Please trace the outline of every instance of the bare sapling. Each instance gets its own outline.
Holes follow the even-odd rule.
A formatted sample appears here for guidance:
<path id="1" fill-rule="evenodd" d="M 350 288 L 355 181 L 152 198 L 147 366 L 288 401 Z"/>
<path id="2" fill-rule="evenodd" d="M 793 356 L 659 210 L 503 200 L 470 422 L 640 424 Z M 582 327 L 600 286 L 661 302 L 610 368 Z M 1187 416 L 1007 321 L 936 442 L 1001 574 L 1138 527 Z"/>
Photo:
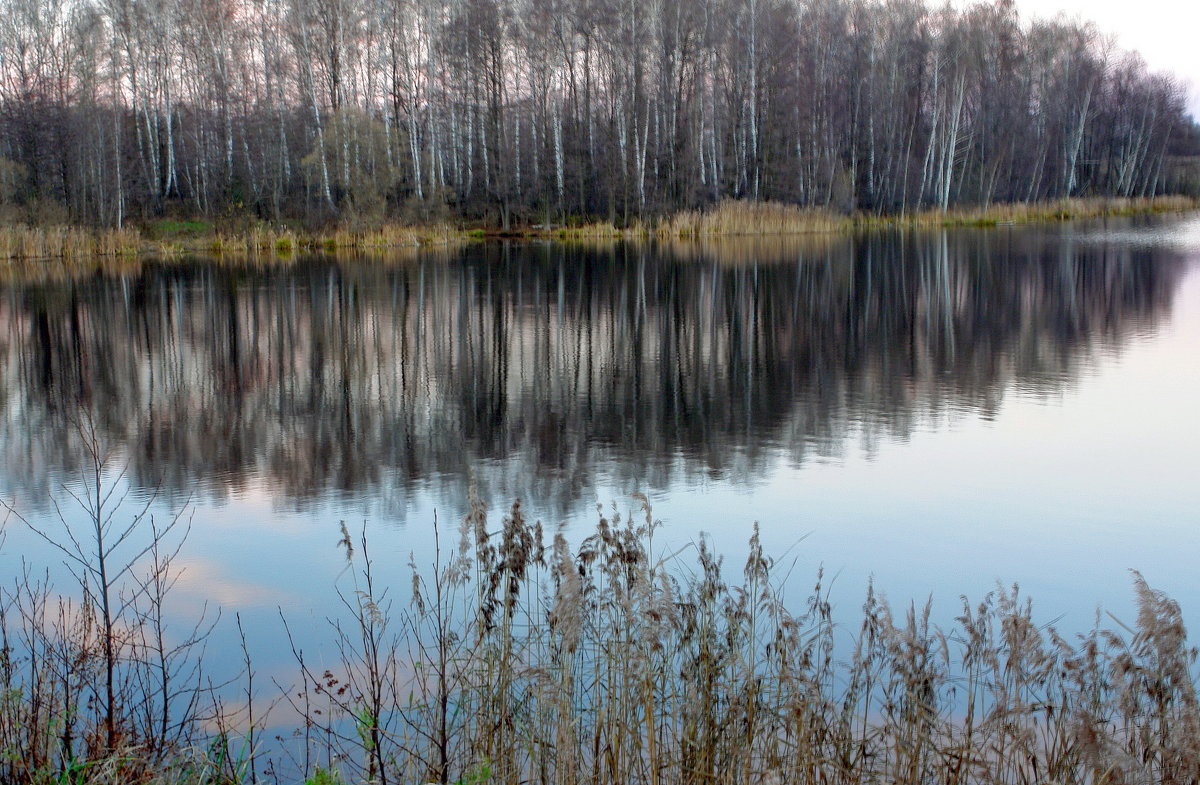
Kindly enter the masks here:
<path id="1" fill-rule="evenodd" d="M 185 504 L 162 525 L 152 513 L 153 495 L 128 509 L 129 492 L 122 489 L 123 470 L 106 447 L 90 414 L 85 413 L 75 429 L 83 460 L 78 482 L 62 485 L 63 500 L 50 498 L 56 521 L 49 523 L 33 520 L 7 502 L 0 500 L 8 518 L 18 521 L 62 558 L 63 564 L 79 591 L 77 602 L 55 594 L 50 579 L 34 580 L 27 572 L 8 600 L 17 608 L 28 631 L 23 649 L 32 675 L 40 667 L 55 669 L 59 691 L 55 697 L 61 754 L 59 766 L 66 770 L 101 760 L 122 760 L 131 765 L 155 766 L 189 742 L 202 712 L 201 663 L 203 644 L 214 622 L 206 622 L 205 613 L 180 637 L 169 628 L 166 600 L 179 575 L 177 558 L 190 526 Z M 52 618 L 46 608 L 57 606 Z"/>

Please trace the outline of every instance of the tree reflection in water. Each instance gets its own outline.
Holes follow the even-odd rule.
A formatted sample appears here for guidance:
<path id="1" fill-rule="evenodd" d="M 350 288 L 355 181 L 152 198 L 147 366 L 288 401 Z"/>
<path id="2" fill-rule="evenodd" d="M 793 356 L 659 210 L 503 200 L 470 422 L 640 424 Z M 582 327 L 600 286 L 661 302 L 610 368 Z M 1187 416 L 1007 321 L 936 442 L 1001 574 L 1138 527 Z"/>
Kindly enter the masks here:
<path id="1" fill-rule="evenodd" d="M 916 427 L 959 415 L 989 417 L 1012 388 L 1053 395 L 1070 385 L 1095 351 L 1112 348 L 1166 316 L 1184 265 L 1167 251 L 1075 243 L 1067 231 L 1001 230 L 873 235 L 752 245 L 584 247 L 542 244 L 472 246 L 452 258 L 432 257 L 389 262 L 309 258 L 282 267 L 234 268 L 209 262 L 144 266 L 127 275 L 8 285 L 0 292 L 0 409 L 1 490 L 44 499 L 62 476 L 79 469 L 72 425 L 81 406 L 92 410 L 104 437 L 127 453 L 133 483 L 165 492 L 235 493 L 253 479 L 298 506 L 329 495 L 373 495 L 400 509 L 416 486 L 433 483 L 462 499 L 472 471 L 503 500 L 522 493 L 554 508 L 571 509 L 601 473 L 665 488 L 685 474 L 754 478 L 781 452 L 794 462 L 842 451 L 848 440 L 904 439 Z"/>

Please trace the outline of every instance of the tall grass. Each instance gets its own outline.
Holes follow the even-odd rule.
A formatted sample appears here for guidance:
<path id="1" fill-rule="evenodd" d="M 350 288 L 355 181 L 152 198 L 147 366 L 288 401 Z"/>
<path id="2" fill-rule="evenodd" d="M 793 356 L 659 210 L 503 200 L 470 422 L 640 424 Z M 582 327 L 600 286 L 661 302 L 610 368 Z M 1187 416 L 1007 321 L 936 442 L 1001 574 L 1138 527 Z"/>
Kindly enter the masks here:
<path id="1" fill-rule="evenodd" d="M 498 532 L 485 531 L 477 501 L 456 555 L 430 577 L 415 573 L 414 601 L 393 651 L 403 656 L 385 672 L 409 675 L 383 681 L 383 714 L 372 713 L 387 751 L 369 750 L 378 760 L 396 761 L 396 781 L 460 782 L 486 765 L 498 782 L 677 783 L 741 782 L 1194 782 L 1200 771 L 1195 684 L 1178 606 L 1134 576 L 1140 611 L 1133 630 L 1099 630 L 1074 642 L 1035 624 L 1031 605 L 1014 590 L 998 590 L 975 605 L 965 603 L 953 629 L 932 625 L 927 607 L 894 611 L 869 588 L 852 649 L 844 652 L 836 639 L 847 630 L 836 622 L 820 580 L 799 608 L 785 606 L 772 561 L 761 549 L 756 532 L 739 581 L 730 584 L 718 558 L 701 542 L 686 559 L 654 549 L 655 523 L 643 499 L 644 518 L 600 517 L 595 532 L 572 551 L 561 536 L 546 544 L 539 524 L 529 525 L 519 504 L 512 507 Z M 369 582 L 369 559 L 361 559 L 357 617 L 360 629 L 382 629 L 391 623 Z M 378 669 L 352 653 L 334 673 L 346 695 L 371 694 Z M 351 779 L 376 779 L 381 773 L 363 764 L 358 741 L 329 722 L 326 737 L 348 742 L 339 751 Z M 333 702 L 344 718 L 358 710 L 356 701 Z"/>
<path id="2" fill-rule="evenodd" d="M 348 566 L 340 592 L 345 612 L 329 626 L 328 645 L 320 658 L 292 643 L 300 677 L 280 694 L 298 716 L 299 749 L 289 770 L 250 745 L 238 765 L 227 765 L 232 737 L 179 749 L 172 760 L 139 775 L 142 781 L 236 782 L 270 777 L 281 782 L 673 784 L 750 783 L 1194 783 L 1200 780 L 1200 720 L 1194 666 L 1178 606 L 1134 574 L 1137 620 L 1070 638 L 1036 622 L 1032 606 L 1014 586 L 963 604 L 952 626 L 938 627 L 926 606 L 894 609 L 870 587 L 858 615 L 835 614 L 820 575 L 806 600 L 785 603 L 780 569 L 751 535 L 748 559 L 740 571 L 728 570 L 703 541 L 682 552 L 664 552 L 647 501 L 633 518 L 601 513 L 593 532 L 573 548 L 561 534 L 550 537 L 515 503 L 494 531 L 481 501 L 473 497 L 455 548 L 439 553 L 430 568 L 413 567 L 405 598 L 383 583 L 366 541 L 342 528 L 341 544 Z M 1 724 L 0 781 L 38 783 L 64 774 L 56 722 L 85 700 L 93 674 L 67 668 L 76 647 L 94 639 L 95 631 L 21 588 L 4 595 Z M 112 755 L 73 760 L 82 781 L 113 781 Z M 80 714 L 78 734 L 95 735 Z M 142 750 L 130 745 L 122 754 L 136 759 Z"/>
<path id="3" fill-rule="evenodd" d="M 219 252 L 244 251 L 253 254 L 274 254 L 285 255 L 302 251 L 326 251 L 398 249 L 453 245 L 463 241 L 465 237 L 461 231 L 447 224 L 433 224 L 421 226 L 385 225 L 366 229 L 334 229 L 326 232 L 308 233 L 287 228 L 275 229 L 259 226 L 242 235 L 222 236 L 216 238 L 212 250 Z"/>
<path id="4" fill-rule="evenodd" d="M 179 232 L 172 236 L 164 236 L 159 226 L 148 237 L 136 228 L 91 230 L 77 227 L 0 226 L 0 260 L 11 262 L 50 261 L 84 263 L 137 255 L 141 253 L 170 258 L 190 253 L 243 256 L 272 256 L 287 257 L 297 252 L 322 251 L 402 249 L 453 245 L 466 239 L 462 232 L 446 224 L 419 226 L 384 225 L 362 230 L 335 229 L 323 232 L 304 232 L 285 227 L 277 228 L 255 226 L 243 232 L 231 233 L 212 230 L 206 223 L 206 230 Z"/>
<path id="5" fill-rule="evenodd" d="M 947 211 L 931 210 L 891 216 L 861 215 L 855 222 L 865 227 L 880 226 L 941 227 L 956 226 L 992 226 L 1009 224 L 1044 223 L 1069 220 L 1168 212 L 1196 209 L 1200 204 L 1193 198 L 1182 196 L 1161 196 L 1150 198 L 1076 198 L 1030 203 L 997 203 L 986 206 L 958 208 Z"/>
<path id="6" fill-rule="evenodd" d="M 623 228 L 603 221 L 574 226 L 532 228 L 528 235 L 570 240 L 596 241 L 657 239 L 663 241 L 711 240 L 719 238 L 835 234 L 862 228 L 903 227 L 989 226 L 1196 209 L 1197 200 L 1178 195 L 1145 199 L 1094 198 L 1006 204 L 884 215 L 861 213 L 845 215 L 825 209 L 770 202 L 726 200 L 704 209 L 688 210 L 646 221 L 638 220 Z M 47 261 L 82 263 L 148 253 L 168 259 L 194 253 L 233 257 L 286 258 L 302 252 L 378 251 L 392 249 L 452 247 L 475 235 L 442 222 L 416 226 L 389 224 L 311 231 L 257 224 L 234 231 L 217 230 L 209 223 L 162 220 L 147 224 L 145 233 L 135 228 L 90 230 L 76 227 L 0 226 L 0 261 L 15 262 Z"/>
<path id="7" fill-rule="evenodd" d="M 683 211 L 660 219 L 651 233 L 661 239 L 688 239 L 821 233 L 837 233 L 855 229 L 882 227 L 918 228 L 923 227 L 982 226 L 1028 223 L 1043 223 L 1067 220 L 1188 210 L 1200 206 L 1197 200 L 1182 196 L 1162 196 L 1151 198 L 1078 198 L 1029 203 L 1000 203 L 984 206 L 968 206 L 945 211 L 933 210 L 885 215 L 869 213 L 841 214 L 821 208 L 808 208 L 781 203 L 726 200 L 704 210 Z"/>
<path id="8" fill-rule="evenodd" d="M 141 245 L 139 232 L 127 229 L 88 230 L 75 227 L 49 227 L 1 226 L 0 231 L 0 260 L 12 261 L 27 260 L 59 259 L 72 261 L 85 260 L 97 257 L 112 257 L 137 254 Z"/>
<path id="9" fill-rule="evenodd" d="M 775 202 L 723 201 L 711 209 L 678 212 L 661 220 L 654 229 L 657 236 L 664 238 L 692 238 L 764 235 L 783 235 L 841 231 L 850 225 L 847 218 L 821 208 L 809 208 Z"/>

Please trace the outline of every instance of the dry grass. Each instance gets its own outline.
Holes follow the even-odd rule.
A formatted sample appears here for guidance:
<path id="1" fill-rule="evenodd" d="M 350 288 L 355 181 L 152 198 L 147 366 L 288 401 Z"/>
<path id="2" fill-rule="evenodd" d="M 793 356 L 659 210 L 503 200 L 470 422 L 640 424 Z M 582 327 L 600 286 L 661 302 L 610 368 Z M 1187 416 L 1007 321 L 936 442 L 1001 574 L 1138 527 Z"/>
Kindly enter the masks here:
<path id="1" fill-rule="evenodd" d="M 88 260 L 97 257 L 110 257 L 136 255 L 141 247 L 140 235 L 136 231 L 126 229 L 116 230 L 110 229 L 94 231 L 70 227 L 46 227 L 6 226 L 0 228 L 0 260 L 21 261 L 59 259 L 71 261 Z"/>
<path id="2" fill-rule="evenodd" d="M 839 233 L 854 229 L 873 228 L 910 228 L 966 226 L 990 226 L 1031 223 L 1043 223 L 1108 216 L 1180 211 L 1200 207 L 1196 199 L 1180 196 L 1164 196 L 1146 199 L 1116 198 L 1065 199 L 1048 202 L 996 204 L 984 207 L 963 207 L 944 212 L 937 210 L 882 216 L 865 213 L 844 216 L 822 208 L 809 208 L 772 202 L 724 201 L 707 210 L 683 211 L 660 220 L 651 233 L 662 239 L 697 239 L 723 237 L 776 236 L 821 233 Z"/>
<path id="3" fill-rule="evenodd" d="M 464 233 L 446 224 L 433 224 L 419 227 L 392 225 L 361 231 L 340 230 L 325 234 L 309 235 L 300 242 L 302 246 L 315 250 L 322 249 L 332 251 L 346 249 L 367 250 L 391 248 L 408 248 L 452 245 L 462 241 Z"/>
<path id="4" fill-rule="evenodd" d="M 773 202 L 723 201 L 711 209 L 703 211 L 696 210 L 679 212 L 661 220 L 654 229 L 659 238 L 693 238 L 822 233 L 843 231 L 853 225 L 849 219 L 822 208 L 810 208 Z"/>
<path id="5" fill-rule="evenodd" d="M 1182 196 L 1163 196 L 1152 198 L 1086 198 L 1064 199 L 1047 202 L 994 204 L 986 207 L 962 208 L 946 211 L 932 210 L 904 215 L 888 216 L 858 216 L 856 225 L 867 227 L 884 226 L 919 227 L 978 226 L 984 227 L 1011 224 L 1046 223 L 1069 220 L 1191 210 L 1200 206 L 1197 200 Z"/>
<path id="6" fill-rule="evenodd" d="M 306 233 L 287 228 L 256 226 L 245 232 L 236 234 L 215 232 L 150 240 L 135 228 L 91 230 L 74 227 L 38 227 L 16 226 L 0 227 L 0 262 L 35 262 L 58 261 L 76 264 L 143 254 L 170 259 L 198 253 L 220 256 L 288 257 L 296 253 L 352 250 L 359 251 L 453 246 L 466 240 L 465 234 L 446 223 L 418 227 L 390 225 L 355 231 L 338 229 L 320 233 Z"/>
<path id="7" fill-rule="evenodd" d="M 386 638 L 392 623 L 364 552 L 357 562 L 356 611 L 341 644 L 342 664 L 305 680 L 314 692 L 331 675 L 344 695 L 375 695 L 369 728 L 385 749 L 363 744 L 361 703 L 332 700 L 332 714 L 360 718 L 358 733 L 337 749 L 349 781 L 462 782 L 485 767 L 496 782 L 701 783 L 1194 782 L 1200 774 L 1197 703 L 1189 649 L 1177 605 L 1135 577 L 1140 613 L 1134 630 L 1098 630 L 1073 643 L 1034 622 L 1031 605 L 1013 590 L 998 590 L 975 605 L 966 603 L 953 629 L 938 629 L 924 609 L 896 613 L 869 589 L 851 651 L 834 640 L 852 630 L 836 622 L 820 580 L 808 599 L 789 609 L 755 533 L 741 578 L 731 585 L 718 557 L 700 543 L 686 562 L 654 550 L 655 523 L 645 499 L 640 517 L 601 516 L 594 532 L 573 551 L 560 536 L 548 544 L 516 503 L 497 531 L 488 531 L 478 500 L 465 521 L 459 554 L 431 575 L 414 574 L 414 597 L 405 632 Z M 383 660 L 361 657 L 360 639 L 392 641 Z M 337 737 L 337 719 L 320 722 L 324 738 Z"/>
<path id="8" fill-rule="evenodd" d="M 557 227 L 541 231 L 542 235 L 568 241 L 597 243 L 654 239 L 668 244 L 673 252 L 684 255 L 752 260 L 755 252 L 750 246 L 735 247 L 738 242 L 760 242 L 765 238 L 824 237 L 824 242 L 855 230 L 891 228 L 932 228 L 966 226 L 987 227 L 1017 224 L 1057 222 L 1067 220 L 1188 210 L 1200 207 L 1196 200 L 1180 196 L 1167 196 L 1150 199 L 1121 199 L 1115 198 L 1071 199 L 1025 204 L 996 204 L 981 208 L 967 207 L 944 212 L 935 210 L 885 216 L 866 213 L 843 215 L 821 208 L 811 208 L 779 203 L 726 200 L 706 209 L 683 211 L 661 218 L 655 223 L 637 223 L 622 229 L 609 222 L 597 222 L 575 227 Z"/>
<path id="9" fill-rule="evenodd" d="M 65 625 L 45 594 L 21 589 L 0 595 L 5 636 L 0 665 L 0 781 L 22 785 L 61 779 L 70 766 L 80 782 L 135 777 L 143 782 L 249 782 L 267 770 L 280 782 L 447 783 L 588 783 L 592 785 L 706 785 L 713 783 L 1042 783 L 1191 785 L 1200 779 L 1200 718 L 1193 661 L 1178 605 L 1134 576 L 1139 612 L 1135 622 L 1070 639 L 1036 621 L 1031 605 L 1013 587 L 967 603 L 948 629 L 934 624 L 926 607 L 895 611 L 870 588 L 858 618 L 836 618 L 819 575 L 808 599 L 786 604 L 775 564 L 752 536 L 748 560 L 735 579 L 702 541 L 688 553 L 666 554 L 655 547 L 656 524 L 644 499 L 637 516 L 601 515 L 593 533 L 572 549 L 560 534 L 550 542 L 515 503 L 497 530 L 488 528 L 489 512 L 473 496 L 456 548 L 430 570 L 413 569 L 409 599 L 395 604 L 369 553 L 367 540 L 341 530 L 347 566 L 339 592 L 346 612 L 332 623 L 320 668 L 298 653 L 299 681 L 280 695 L 302 719 L 293 771 L 251 742 L 235 764 L 229 755 L 240 743 L 230 731 L 150 761 L 141 754 L 133 721 L 118 764 L 112 756 L 62 758 L 54 717 L 73 716 L 78 739 L 94 738 L 96 715 L 85 703 L 95 673 L 83 667 L 68 679 L 56 666 L 65 657 L 96 657 L 96 628 Z"/>
<path id="10" fill-rule="evenodd" d="M 962 208 L 944 212 L 933 210 L 888 216 L 869 214 L 841 215 L 828 210 L 779 203 L 726 200 L 708 209 L 683 211 L 651 222 L 636 221 L 623 229 L 610 222 L 594 222 L 578 226 L 537 228 L 531 234 L 569 241 L 712 240 L 719 238 L 838 234 L 855 229 L 897 227 L 990 226 L 1196 209 L 1200 204 L 1188 197 L 1168 196 L 1149 199 L 1071 199 L 1029 204 L 998 204 L 980 208 Z M 167 260 L 197 253 L 221 257 L 286 258 L 301 252 L 379 251 L 393 249 L 454 247 L 484 232 L 470 233 L 444 223 L 415 226 L 388 224 L 358 229 L 338 228 L 322 232 L 307 232 L 287 227 L 259 225 L 234 233 L 217 231 L 202 222 L 159 221 L 172 226 L 201 227 L 162 237 L 158 229 L 89 230 L 73 227 L 0 226 L 0 261 L 23 262 L 58 260 L 75 264 L 147 253 Z"/>
<path id="11" fill-rule="evenodd" d="M 465 241 L 466 235 L 461 231 L 447 224 L 433 224 L 425 226 L 388 225 L 360 230 L 338 229 L 317 233 L 308 233 L 286 228 L 256 227 L 241 235 L 218 234 L 197 245 L 193 243 L 191 250 L 209 253 L 215 256 L 289 257 L 295 253 L 309 252 L 375 251 L 453 246 Z"/>
<path id="12" fill-rule="evenodd" d="M 625 228 L 620 228 L 608 221 L 599 221 L 576 226 L 556 227 L 549 232 L 550 236 L 564 240 L 589 240 L 593 241 L 614 240 L 638 240 L 645 239 L 650 232 L 646 225 L 639 221 L 634 222 Z"/>

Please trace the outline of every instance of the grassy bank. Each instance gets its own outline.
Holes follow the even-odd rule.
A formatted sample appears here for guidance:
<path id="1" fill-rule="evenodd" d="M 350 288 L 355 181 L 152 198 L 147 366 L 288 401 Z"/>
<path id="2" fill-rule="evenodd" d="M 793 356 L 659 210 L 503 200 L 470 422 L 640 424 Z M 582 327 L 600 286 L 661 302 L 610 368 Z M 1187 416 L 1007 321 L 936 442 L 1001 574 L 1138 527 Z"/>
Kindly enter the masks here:
<path id="1" fill-rule="evenodd" d="M 953 209 L 944 213 L 940 211 L 925 211 L 903 216 L 860 216 L 855 220 L 858 226 L 947 227 L 967 226 L 986 227 L 1015 224 L 1048 223 L 1072 220 L 1186 211 L 1200 208 L 1200 201 L 1186 196 L 1163 196 L 1152 198 L 1110 198 L 1066 199 L 1041 203 L 1023 203 L 993 204 L 983 208 Z"/>
<path id="2" fill-rule="evenodd" d="M 1188 197 L 1158 197 L 1151 199 L 1068 199 L 1042 203 L 995 204 L 984 207 L 959 208 L 947 211 L 933 210 L 883 216 L 870 213 L 840 215 L 824 210 L 769 203 L 725 202 L 708 211 L 693 211 L 678 213 L 654 226 L 654 235 L 661 237 L 693 238 L 823 233 L 875 228 L 929 228 L 971 226 L 980 227 L 1036 223 L 1181 211 L 1200 207 L 1200 203 Z"/>
<path id="3" fill-rule="evenodd" d="M 936 626 L 926 607 L 893 608 L 868 586 L 861 612 L 831 608 L 820 576 L 807 598 L 784 599 L 780 570 L 752 536 L 745 567 L 728 571 L 704 544 L 671 555 L 655 548 L 655 523 L 646 501 L 632 516 L 602 515 L 591 534 L 573 547 L 560 535 L 551 540 L 514 504 L 494 531 L 482 503 L 473 498 L 455 549 L 445 549 L 437 566 L 391 582 L 397 568 L 371 560 L 366 539 L 341 529 L 343 617 L 330 621 L 323 653 L 297 654 L 294 684 L 253 682 L 253 663 L 221 690 L 196 673 L 203 630 L 164 638 L 158 625 L 172 572 L 166 531 L 133 529 L 163 547 L 145 551 L 112 596 L 129 598 L 131 612 L 107 623 L 96 582 L 71 600 L 28 574 L 0 591 L 0 783 L 76 783 L 571 783 L 595 785 L 710 785 L 714 783 L 1193 783 L 1200 779 L 1200 719 L 1193 662 L 1178 605 L 1134 576 L 1138 618 L 1071 639 L 1040 623 L 1014 587 L 964 604 L 951 627 Z M 278 690 L 272 710 L 289 717 L 295 734 L 264 743 L 269 718 L 235 697 Z"/>
<path id="4" fill-rule="evenodd" d="M 82 261 L 98 258 L 108 258 L 137 254 L 143 245 L 140 233 L 132 229 L 120 229 L 89 230 L 76 227 L 50 227 L 0 226 L 0 260 L 59 259 L 70 261 Z"/>
<path id="5" fill-rule="evenodd" d="M 653 222 L 639 223 L 623 228 L 604 222 L 589 223 L 574 227 L 559 227 L 538 232 L 563 239 L 648 239 L 675 240 L 841 233 L 865 229 L 892 228 L 987 227 L 1182 211 L 1200 208 L 1200 202 L 1189 197 L 1165 196 L 1148 199 L 1120 199 L 1116 198 L 1064 199 L 1050 202 L 995 204 L 984 207 L 957 208 L 949 211 L 932 210 L 888 215 L 869 213 L 842 214 L 825 209 L 774 203 L 758 203 L 746 201 L 726 201 L 704 210 L 681 211 Z"/>
<path id="6" fill-rule="evenodd" d="M 468 234 L 446 224 L 432 224 L 418 227 L 386 224 L 366 229 L 335 229 L 316 231 L 258 225 L 243 229 L 223 228 L 205 221 L 162 220 L 115 230 L 92 230 L 75 227 L 0 226 L 0 262 L 14 262 L 58 260 L 77 262 L 143 255 L 151 255 L 168 258 L 191 254 L 244 257 L 289 257 L 298 253 L 390 250 L 448 246 L 464 241 Z"/>
<path id="7" fill-rule="evenodd" d="M 262 227 L 257 227 L 242 233 L 218 233 L 189 244 L 179 243 L 180 251 L 205 252 L 215 255 L 233 254 L 285 256 L 301 252 L 372 251 L 446 246 L 463 242 L 467 237 L 466 233 L 447 224 L 432 224 L 423 226 L 384 225 L 368 229 L 334 229 L 317 233 Z"/>
<path id="8" fill-rule="evenodd" d="M 75 262 L 148 254 L 169 258 L 192 254 L 260 258 L 287 258 L 297 253 L 389 250 L 452 246 L 473 240 L 522 238 L 596 241 L 619 240 L 691 240 L 843 233 L 863 229 L 888 228 L 985 227 L 1179 211 L 1200 208 L 1198 201 L 1187 197 L 1158 197 L 1151 199 L 1068 199 L 1043 203 L 997 204 L 981 207 L 887 215 L 868 213 L 842 214 L 825 209 L 766 202 L 726 201 L 707 209 L 685 211 L 620 227 L 606 221 L 565 225 L 534 225 L 503 232 L 489 227 L 460 228 L 447 223 L 413 226 L 386 224 L 363 229 L 332 229 L 317 231 L 262 225 L 227 229 L 206 221 L 163 219 L 116 230 L 92 230 L 70 227 L 0 226 L 0 262 L 59 260 Z"/>

